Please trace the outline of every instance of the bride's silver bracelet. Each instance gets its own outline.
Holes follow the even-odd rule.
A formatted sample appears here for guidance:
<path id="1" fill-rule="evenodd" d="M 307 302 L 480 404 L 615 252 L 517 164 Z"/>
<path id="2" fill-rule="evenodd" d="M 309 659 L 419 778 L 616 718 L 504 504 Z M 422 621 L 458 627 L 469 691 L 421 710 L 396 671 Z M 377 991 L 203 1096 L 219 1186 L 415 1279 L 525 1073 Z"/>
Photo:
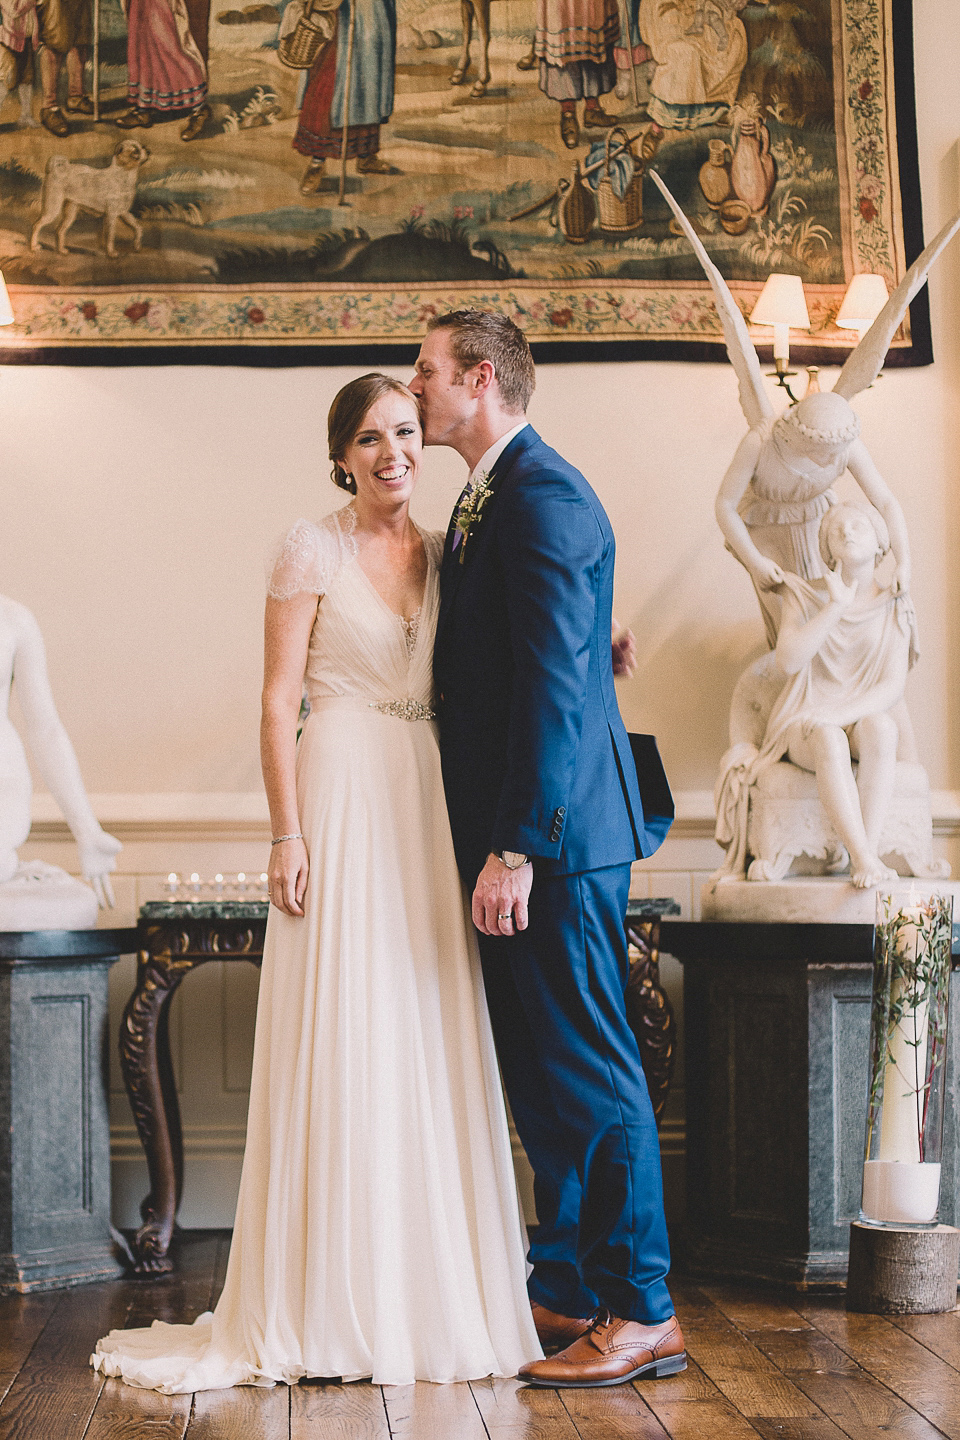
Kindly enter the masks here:
<path id="1" fill-rule="evenodd" d="M 290 840 L 301 840 L 304 838 L 302 833 L 298 832 L 281 836 L 271 840 L 271 847 Z"/>

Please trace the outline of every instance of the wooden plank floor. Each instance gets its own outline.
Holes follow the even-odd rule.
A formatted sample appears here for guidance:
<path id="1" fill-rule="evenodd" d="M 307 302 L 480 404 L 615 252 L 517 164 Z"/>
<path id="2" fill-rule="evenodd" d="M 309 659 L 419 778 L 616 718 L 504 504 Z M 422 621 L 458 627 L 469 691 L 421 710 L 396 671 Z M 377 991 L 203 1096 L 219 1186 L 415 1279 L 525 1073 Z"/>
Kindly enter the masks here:
<path id="1" fill-rule="evenodd" d="M 691 1358 L 687 1371 L 676 1377 L 601 1390 L 556 1392 L 527 1389 L 512 1380 L 488 1380 L 469 1385 L 389 1387 L 311 1383 L 268 1390 L 253 1388 L 171 1397 L 135 1390 L 91 1372 L 87 1359 L 96 1339 L 111 1327 L 147 1324 L 153 1317 L 190 1322 L 215 1301 L 223 1282 L 229 1236 L 198 1231 L 180 1238 L 177 1274 L 150 1282 L 121 1281 L 49 1294 L 0 1298 L 0 1440 L 629 1440 L 844 1440 L 934 1440 L 938 1435 L 960 1440 L 960 1312 L 895 1320 L 846 1314 L 841 1298 L 805 1297 L 740 1286 L 671 1282 Z"/>

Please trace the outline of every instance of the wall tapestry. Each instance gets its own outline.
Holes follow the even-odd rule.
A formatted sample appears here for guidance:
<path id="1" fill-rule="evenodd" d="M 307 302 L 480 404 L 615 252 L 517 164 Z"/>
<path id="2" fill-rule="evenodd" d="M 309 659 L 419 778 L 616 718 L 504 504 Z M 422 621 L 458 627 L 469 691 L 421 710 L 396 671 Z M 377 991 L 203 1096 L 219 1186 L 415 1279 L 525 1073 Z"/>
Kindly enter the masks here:
<path id="1" fill-rule="evenodd" d="M 0 336 L 6 360 L 96 361 L 235 360 L 270 363 L 408 359 L 431 313 L 467 303 L 513 314 L 544 358 L 719 358 L 719 323 L 699 265 L 646 172 L 656 165 L 747 310 L 771 269 L 802 275 L 812 322 L 807 358 L 827 358 L 850 338 L 832 323 L 851 274 L 875 270 L 894 284 L 921 245 L 909 4 L 902 0 L 320 0 L 6 0 L 0 0 L 0 264 L 11 290 L 18 326 Z M 929 337 L 916 308 L 893 348 L 901 364 L 929 360 Z"/>

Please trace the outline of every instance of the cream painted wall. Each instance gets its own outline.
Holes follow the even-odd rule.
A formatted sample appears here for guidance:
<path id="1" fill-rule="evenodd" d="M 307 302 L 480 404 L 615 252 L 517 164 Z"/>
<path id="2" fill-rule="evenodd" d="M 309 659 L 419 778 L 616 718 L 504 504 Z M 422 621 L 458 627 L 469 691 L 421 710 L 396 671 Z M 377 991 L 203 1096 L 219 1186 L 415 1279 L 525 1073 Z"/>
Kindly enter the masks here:
<path id="1" fill-rule="evenodd" d="M 251 791 L 257 788 L 256 733 L 263 555 L 273 537 L 300 514 L 319 515 L 341 501 L 326 475 L 323 422 L 329 400 L 351 372 L 339 369 L 83 368 L 7 367 L 0 375 L 0 408 L 7 415 L 0 588 L 34 608 L 46 635 L 57 695 L 91 790 L 111 792 Z M 586 472 L 610 511 L 619 541 L 618 608 L 639 636 L 639 675 L 622 690 L 627 719 L 658 732 L 674 783 L 680 788 L 709 789 L 725 739 L 725 708 L 734 677 L 762 636 L 746 574 L 723 552 L 711 509 L 717 482 L 743 428 L 728 365 L 643 364 L 542 366 L 530 417 L 545 436 Z M 957 683 L 958 576 L 952 563 L 960 490 L 960 246 L 956 242 L 935 270 L 931 290 L 936 364 L 921 370 L 891 373 L 857 402 L 866 441 L 904 504 L 917 559 L 915 591 L 925 655 L 911 689 L 916 722 L 934 789 L 960 786 L 959 709 L 947 699 Z M 926 232 L 930 235 L 958 206 L 960 19 L 952 0 L 925 0 L 916 17 L 919 129 Z M 450 451 L 429 453 L 415 509 L 426 524 L 442 526 L 459 489 L 462 464 Z"/>
<path id="2" fill-rule="evenodd" d="M 265 833 L 257 824 L 259 777 L 256 753 L 263 555 L 298 514 L 320 516 L 342 499 L 326 478 L 324 419 L 329 400 L 352 371 L 331 369 L 83 368 L 9 367 L 0 371 L 0 411 L 6 418 L 0 532 L 0 589 L 32 607 L 46 636 L 57 700 L 105 822 L 124 821 L 120 920 L 129 921 L 167 870 L 260 869 Z M 641 664 L 620 695 L 628 723 L 658 733 L 671 778 L 698 822 L 679 827 L 638 889 L 674 895 L 695 915 L 699 877 L 717 862 L 702 807 L 725 743 L 727 703 L 736 675 L 763 641 L 747 577 L 724 552 L 711 513 L 716 485 L 743 429 L 729 366 L 644 363 L 541 367 L 531 418 L 544 435 L 588 475 L 609 510 L 619 541 L 617 611 L 638 635 Z M 936 364 L 921 370 L 891 373 L 857 402 L 866 441 L 905 507 L 915 555 L 915 592 L 924 654 L 909 693 L 920 742 L 935 790 L 960 792 L 960 575 L 954 556 L 960 527 L 960 241 L 936 269 L 930 289 Z M 187 1192 L 192 1222 L 221 1223 L 231 1204 L 215 1175 L 234 1176 L 239 1152 L 237 1068 L 249 1040 L 250 994 L 243 1006 L 219 968 L 194 988 L 223 987 L 222 1014 L 237 1021 L 214 1056 L 201 1055 L 185 1080 L 184 1115 L 197 1133 Z M 954 0 L 926 0 L 915 7 L 918 115 L 925 230 L 929 236 L 960 206 L 960 17 Z M 449 451 L 429 452 L 415 510 L 422 523 L 442 527 L 462 482 L 462 464 Z M 120 1095 L 115 1096 L 114 1136 L 124 1224 L 143 1185 L 135 1143 Z M 27 851 L 72 867 L 74 851 L 40 826 Z M 672 1102 L 667 1151 L 676 1161 L 682 1144 L 682 1094 Z M 942 836 L 958 835 L 956 792 L 938 805 Z M 116 1003 L 130 984 L 129 966 L 113 973 Z M 213 1135 L 208 1107 L 222 1091 L 223 1108 Z M 679 969 L 670 962 L 666 978 L 679 1002 Z M 210 813 L 202 824 L 197 796 L 209 792 Z"/>

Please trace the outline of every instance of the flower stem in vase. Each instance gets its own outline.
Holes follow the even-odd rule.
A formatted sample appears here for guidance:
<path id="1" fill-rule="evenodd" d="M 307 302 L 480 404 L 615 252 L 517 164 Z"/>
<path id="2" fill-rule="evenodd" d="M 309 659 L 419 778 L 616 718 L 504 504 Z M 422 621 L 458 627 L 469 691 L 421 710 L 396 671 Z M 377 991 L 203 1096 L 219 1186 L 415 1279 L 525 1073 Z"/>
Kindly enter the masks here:
<path id="1" fill-rule="evenodd" d="M 878 963 L 885 971 L 883 983 L 877 982 L 873 1004 L 884 1013 L 874 1015 L 873 1081 L 863 1188 L 863 1218 L 879 1222 L 922 1225 L 935 1222 L 939 1199 L 940 1169 L 938 1149 L 930 1162 L 926 1156 L 925 1128 L 939 1025 L 936 964 L 939 913 L 936 900 L 925 906 L 911 898 L 911 903 L 878 917 Z M 931 1029 L 931 997 L 934 1003 L 935 1023 Z"/>
<path id="2" fill-rule="evenodd" d="M 923 1160 L 922 1123 L 928 1020 L 928 1006 L 925 988 L 919 980 L 917 963 L 918 939 L 923 920 L 919 907 L 911 906 L 900 911 L 902 921 L 896 941 L 896 954 L 890 999 L 878 1160 L 914 1164 Z"/>

